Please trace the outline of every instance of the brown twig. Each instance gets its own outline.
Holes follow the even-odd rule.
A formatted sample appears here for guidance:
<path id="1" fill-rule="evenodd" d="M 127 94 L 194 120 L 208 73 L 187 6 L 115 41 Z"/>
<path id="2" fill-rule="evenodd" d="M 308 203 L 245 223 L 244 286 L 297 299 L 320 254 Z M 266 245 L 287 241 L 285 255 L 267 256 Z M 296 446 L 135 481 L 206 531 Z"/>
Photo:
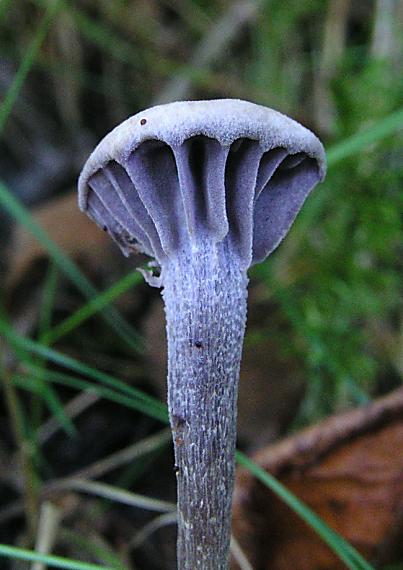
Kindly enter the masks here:
<path id="1" fill-rule="evenodd" d="M 370 404 L 342 414 L 335 415 L 322 422 L 285 439 L 281 442 L 257 453 L 255 457 L 258 463 L 271 472 L 277 474 L 289 468 L 312 465 L 335 448 L 344 444 L 357 436 L 380 428 L 388 422 L 401 418 L 403 413 L 403 388 L 399 388 L 388 395 Z"/>

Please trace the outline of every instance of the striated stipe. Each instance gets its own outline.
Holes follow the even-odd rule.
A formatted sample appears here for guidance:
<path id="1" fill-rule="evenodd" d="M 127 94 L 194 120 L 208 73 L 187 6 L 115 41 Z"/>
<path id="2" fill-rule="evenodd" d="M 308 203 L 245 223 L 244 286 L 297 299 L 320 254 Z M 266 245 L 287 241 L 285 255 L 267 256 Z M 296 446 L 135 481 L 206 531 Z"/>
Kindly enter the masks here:
<path id="1" fill-rule="evenodd" d="M 239 372 L 246 319 L 247 280 L 246 272 L 239 269 L 226 245 L 204 242 L 193 255 L 185 254 L 168 265 L 165 276 L 163 296 L 166 310 L 168 349 L 168 401 L 174 446 L 178 494 L 178 567 L 182 570 L 226 570 L 228 565 L 231 519 L 231 509 L 235 467 L 234 458 L 236 439 L 236 411 Z"/>

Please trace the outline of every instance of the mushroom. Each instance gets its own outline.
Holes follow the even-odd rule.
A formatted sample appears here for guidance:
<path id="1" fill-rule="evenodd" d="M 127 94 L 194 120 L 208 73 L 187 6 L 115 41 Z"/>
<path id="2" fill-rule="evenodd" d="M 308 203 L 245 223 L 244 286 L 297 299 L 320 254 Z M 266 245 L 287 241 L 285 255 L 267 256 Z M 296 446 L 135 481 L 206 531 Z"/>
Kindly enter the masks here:
<path id="1" fill-rule="evenodd" d="M 178 500 L 178 533 L 177 556 L 179 570 L 223 570 L 228 568 L 236 431 L 237 391 L 246 316 L 248 268 L 266 258 L 284 238 L 309 192 L 325 176 L 325 157 L 322 145 L 315 135 L 295 121 L 273 110 L 246 101 L 225 99 L 206 101 L 177 102 L 150 108 L 126 120 L 103 139 L 87 161 L 79 178 L 79 205 L 99 226 L 108 232 L 127 256 L 136 249 L 155 259 L 145 277 L 151 285 L 161 287 L 166 313 L 168 345 L 168 405 L 174 445 Z"/>

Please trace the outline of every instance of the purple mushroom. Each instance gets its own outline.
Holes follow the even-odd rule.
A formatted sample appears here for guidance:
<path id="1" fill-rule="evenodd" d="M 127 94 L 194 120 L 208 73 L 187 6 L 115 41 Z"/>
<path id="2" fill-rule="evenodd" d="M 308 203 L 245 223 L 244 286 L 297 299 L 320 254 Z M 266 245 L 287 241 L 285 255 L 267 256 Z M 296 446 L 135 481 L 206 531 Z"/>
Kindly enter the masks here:
<path id="1" fill-rule="evenodd" d="M 246 317 L 248 267 L 265 259 L 277 247 L 288 231 L 309 192 L 325 175 L 325 151 L 316 136 L 295 121 L 271 109 L 240 100 L 225 100 L 178 102 L 152 108 L 129 118 L 104 138 L 89 158 L 79 178 L 79 203 L 81 208 L 118 243 L 124 254 L 139 250 L 155 259 L 145 277 L 151 285 L 161 287 L 166 313 L 168 345 L 168 404 L 174 444 L 178 497 L 178 569 L 224 570 L 228 568 L 235 449 L 238 381 Z"/>

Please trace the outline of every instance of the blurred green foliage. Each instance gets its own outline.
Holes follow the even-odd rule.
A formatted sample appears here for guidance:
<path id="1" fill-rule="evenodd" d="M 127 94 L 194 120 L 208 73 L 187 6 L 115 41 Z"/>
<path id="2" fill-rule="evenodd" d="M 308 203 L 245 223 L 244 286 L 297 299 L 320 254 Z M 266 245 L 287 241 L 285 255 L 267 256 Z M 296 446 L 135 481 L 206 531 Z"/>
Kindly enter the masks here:
<path id="1" fill-rule="evenodd" d="M 312 421 L 341 407 L 364 403 L 371 395 L 388 390 L 399 383 L 398 355 L 401 320 L 401 289 L 402 199 L 403 163 L 401 155 L 402 133 L 387 137 L 380 143 L 370 146 L 330 167 L 324 186 L 316 191 L 327 193 L 320 210 L 301 236 L 297 226 L 304 223 L 304 216 L 309 216 L 309 202 L 296 225 L 295 233 L 300 239 L 290 260 L 287 256 L 287 248 L 292 246 L 293 232 L 284 253 L 280 247 L 273 267 L 282 267 L 284 254 L 288 263 L 295 264 L 297 275 L 290 284 L 278 285 L 276 271 L 269 268 L 270 259 L 265 269 L 268 286 L 278 290 L 275 297 L 283 307 L 295 334 L 294 347 L 304 359 L 308 388 L 302 412 L 304 421 Z M 343 140 L 392 112 L 402 99 L 402 83 L 392 81 L 392 71 L 386 62 L 359 61 L 348 54 L 339 74 L 332 83 L 332 93 L 338 115 L 337 138 Z"/>
<path id="2" fill-rule="evenodd" d="M 1 171 L 0 200 L 5 210 L 43 242 L 56 266 L 89 298 L 97 294 L 93 286 L 33 222 L 6 187 L 29 204 L 71 188 L 88 153 L 101 136 L 126 117 L 154 103 L 174 99 L 232 97 L 244 98 L 276 108 L 296 118 L 316 132 L 329 150 L 329 170 L 326 180 L 309 198 L 287 239 L 268 261 L 251 271 L 259 295 L 270 310 L 259 326 L 248 330 L 248 343 L 265 344 L 268 337 L 275 338 L 280 355 L 299 363 L 306 381 L 306 393 L 292 428 L 314 421 L 334 411 L 362 403 L 401 384 L 402 303 L 401 298 L 402 250 L 402 195 L 403 171 L 402 148 L 403 52 L 403 2 L 369 2 L 304 0 L 289 2 L 278 0 L 19 0 L 0 0 L 0 167 Z M 66 429 L 70 427 L 55 393 L 46 385 L 53 377 L 46 364 L 60 357 L 47 346 L 52 336 L 52 310 L 56 286 L 47 285 L 37 344 L 21 344 L 17 355 L 25 366 L 24 375 L 17 370 L 13 395 L 12 381 L 6 389 L 17 409 L 14 429 L 21 440 L 29 439 L 31 458 L 26 457 L 25 470 L 34 470 L 40 453 L 33 433 L 44 415 L 37 401 L 27 419 L 14 396 L 21 387 L 38 393 Z M 138 339 L 114 309 L 106 307 L 134 278 L 130 275 L 61 324 L 70 333 L 101 308 L 107 320 L 139 347 Z M 53 382 L 96 391 L 96 381 L 101 396 L 138 409 L 144 402 L 134 404 L 115 378 L 76 364 L 70 370 L 90 376 L 94 384 L 55 372 Z M 102 342 L 113 344 L 112 336 L 101 328 Z M 153 417 L 164 417 L 165 411 L 158 405 Z M 39 359 L 33 362 L 28 350 L 35 350 Z M 353 147 L 342 146 L 358 135 Z M 37 382 L 27 382 L 27 369 Z M 6 319 L 0 318 L 4 333 L 7 329 Z"/>

